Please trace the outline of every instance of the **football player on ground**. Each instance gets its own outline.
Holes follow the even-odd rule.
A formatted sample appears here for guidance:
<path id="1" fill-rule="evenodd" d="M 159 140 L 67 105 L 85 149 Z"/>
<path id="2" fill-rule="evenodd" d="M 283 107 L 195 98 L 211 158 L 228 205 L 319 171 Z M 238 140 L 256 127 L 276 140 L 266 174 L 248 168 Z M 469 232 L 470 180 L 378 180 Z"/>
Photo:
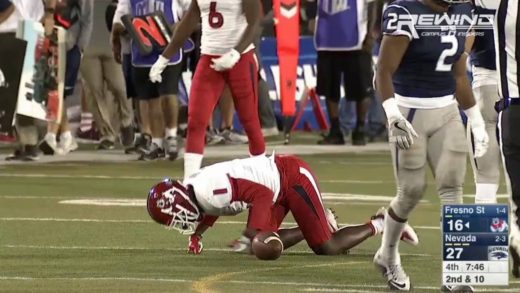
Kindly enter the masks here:
<path id="1" fill-rule="evenodd" d="M 256 0 L 229 0 L 225 1 L 193 0 L 185 16 L 176 26 L 170 43 L 151 69 L 149 76 L 152 82 L 162 82 L 161 73 L 167 64 L 167 60 L 181 48 L 184 42 L 197 27 L 202 19 L 201 56 L 192 83 L 190 92 L 186 151 L 184 155 L 184 175 L 186 179 L 200 168 L 204 151 L 206 127 L 227 83 L 232 93 L 236 110 L 249 140 L 249 148 L 251 156 L 265 155 L 265 144 L 258 115 L 258 105 L 257 82 L 258 62 L 255 56 L 253 43 L 256 30 L 260 20 L 260 2 Z"/>
<path id="2" fill-rule="evenodd" d="M 445 18 L 440 25 L 420 27 L 413 24 L 414 15 L 440 16 L 456 18 L 462 16 L 471 17 L 472 6 L 465 0 L 397 0 L 386 8 L 383 18 L 383 35 L 376 76 L 376 86 L 387 116 L 392 155 L 397 184 L 397 194 L 388 208 L 381 245 L 374 257 L 374 263 L 381 270 L 391 289 L 407 291 L 411 288 L 410 279 L 402 267 L 398 247 L 399 238 L 410 214 L 424 194 L 426 186 L 426 169 L 427 163 L 433 172 L 441 202 L 447 204 L 461 203 L 467 152 L 464 127 L 459 112 L 457 102 L 467 115 L 474 139 L 475 157 L 480 157 L 486 152 L 488 139 L 483 118 L 474 98 L 466 72 L 466 64 L 467 56 L 464 52 L 468 27 L 447 25 Z"/>
<path id="3" fill-rule="evenodd" d="M 200 253 L 202 246 L 200 240 L 202 232 L 214 223 L 218 216 L 237 214 L 244 208 L 244 204 L 250 206 L 249 211 L 248 230 L 252 232 L 251 238 L 258 232 L 277 232 L 285 249 L 305 239 L 312 250 L 317 254 L 333 255 L 342 253 L 355 246 L 374 235 L 380 234 L 383 230 L 383 214 L 376 215 L 369 223 L 362 225 L 345 227 L 338 229 L 333 215 L 328 215 L 324 207 L 316 178 L 307 163 L 294 156 L 277 156 L 262 156 L 223 162 L 206 167 L 194 174 L 183 182 L 168 179 L 154 186 L 148 195 L 147 208 L 150 216 L 157 222 L 177 230 L 184 234 L 193 234 L 190 240 L 190 251 Z M 279 229 L 280 225 L 290 210 L 299 228 Z M 408 225 L 402 236 L 414 244 L 418 242 L 416 234 Z"/>

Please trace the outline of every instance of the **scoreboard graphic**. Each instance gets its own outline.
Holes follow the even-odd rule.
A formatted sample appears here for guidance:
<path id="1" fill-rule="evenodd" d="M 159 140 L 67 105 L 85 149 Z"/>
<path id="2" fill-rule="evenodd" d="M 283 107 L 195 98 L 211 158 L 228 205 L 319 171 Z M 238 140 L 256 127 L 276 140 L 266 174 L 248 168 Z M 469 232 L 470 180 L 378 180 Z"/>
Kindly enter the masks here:
<path id="1" fill-rule="evenodd" d="M 480 205 L 443 205 L 442 210 L 442 230 L 443 244 L 442 285 L 451 285 L 496 286 L 502 285 L 507 286 L 509 282 L 509 241 L 508 237 L 509 227 L 509 214 L 508 205 Z"/>

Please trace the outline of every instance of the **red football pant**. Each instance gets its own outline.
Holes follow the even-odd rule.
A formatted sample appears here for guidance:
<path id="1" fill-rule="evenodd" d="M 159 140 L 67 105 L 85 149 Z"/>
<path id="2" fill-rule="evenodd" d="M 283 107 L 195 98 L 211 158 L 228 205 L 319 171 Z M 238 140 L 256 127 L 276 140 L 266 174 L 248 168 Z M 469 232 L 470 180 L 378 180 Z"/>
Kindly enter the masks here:
<path id="1" fill-rule="evenodd" d="M 272 227 L 278 228 L 289 210 L 290 210 L 310 248 L 315 250 L 331 239 L 332 236 L 327 219 L 316 177 L 306 162 L 294 156 L 276 156 L 276 162 L 282 175 L 282 188 L 279 201 L 273 206 L 271 211 L 272 217 L 271 223 Z"/>
<path id="2" fill-rule="evenodd" d="M 231 69 L 227 71 L 221 72 L 216 71 L 210 67 L 213 58 L 218 58 L 218 56 L 202 55 L 199 60 L 192 84 L 189 99 L 188 128 L 186 148 L 186 153 L 192 153 L 203 154 L 205 143 L 205 137 L 207 125 L 227 83 L 233 96 L 234 105 L 241 123 L 244 128 L 249 140 L 249 148 L 250 154 L 254 156 L 265 153 L 265 144 L 261 129 L 258 113 L 258 64 L 253 50 L 243 54 L 237 64 Z"/>

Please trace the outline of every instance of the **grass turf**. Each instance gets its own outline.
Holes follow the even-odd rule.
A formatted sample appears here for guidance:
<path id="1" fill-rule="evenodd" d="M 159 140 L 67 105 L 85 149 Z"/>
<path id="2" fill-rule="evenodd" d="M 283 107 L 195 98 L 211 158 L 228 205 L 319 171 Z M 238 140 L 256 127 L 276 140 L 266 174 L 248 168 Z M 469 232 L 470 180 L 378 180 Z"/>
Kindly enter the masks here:
<path id="1" fill-rule="evenodd" d="M 150 220 L 143 206 L 98 206 L 62 204 L 62 200 L 103 198 L 144 200 L 151 185 L 166 176 L 178 177 L 181 173 L 181 162 L 160 161 L 148 163 L 62 163 L 4 166 L 0 171 L 0 292 L 270 292 L 372 292 L 385 290 L 385 282 L 373 267 L 371 260 L 381 238 L 374 237 L 342 256 L 314 256 L 304 242 L 286 252 L 279 260 L 272 262 L 261 262 L 248 255 L 230 253 L 226 249 L 226 243 L 238 236 L 246 221 L 245 214 L 230 218 L 223 218 L 203 239 L 205 250 L 201 256 L 186 255 L 187 238 L 164 229 Z M 384 199 L 374 200 L 376 196 L 393 196 L 395 189 L 389 155 L 385 153 L 367 154 L 320 155 L 302 156 L 313 168 L 320 180 L 326 204 L 335 209 L 341 223 L 363 223 L 380 207 L 387 204 Z M 429 176 L 429 188 L 423 202 L 409 220 L 417 228 L 422 243 L 417 247 L 401 246 L 403 264 L 412 279 L 416 292 L 437 292 L 441 279 L 441 241 L 439 228 L 439 202 L 436 196 L 433 179 Z M 468 171 L 465 193 L 471 193 L 475 189 Z M 349 200 L 349 194 L 363 195 L 364 200 Z M 520 291 L 519 282 L 510 285 L 511 292 Z M 487 289 L 495 293 L 500 289 Z"/>

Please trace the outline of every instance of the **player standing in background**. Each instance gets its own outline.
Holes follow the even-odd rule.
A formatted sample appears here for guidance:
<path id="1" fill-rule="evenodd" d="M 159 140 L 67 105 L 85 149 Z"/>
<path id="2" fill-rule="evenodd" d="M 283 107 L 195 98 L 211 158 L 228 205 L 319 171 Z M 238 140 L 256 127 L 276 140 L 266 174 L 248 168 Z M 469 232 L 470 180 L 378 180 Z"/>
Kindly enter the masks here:
<path id="1" fill-rule="evenodd" d="M 227 83 L 232 93 L 236 110 L 249 140 L 249 149 L 251 156 L 265 156 L 265 144 L 258 115 L 258 95 L 257 86 L 258 62 L 254 54 L 254 37 L 260 18 L 260 4 L 258 0 L 229 0 L 223 1 L 193 0 L 186 15 L 176 26 L 170 43 L 163 53 L 158 59 L 150 71 L 150 80 L 154 82 L 162 82 L 161 73 L 164 69 L 168 59 L 181 49 L 184 42 L 197 27 L 202 19 L 201 56 L 196 69 L 189 96 L 188 132 L 184 160 L 184 174 L 185 178 L 199 170 L 202 162 L 206 129 L 209 120 Z"/>
<path id="2" fill-rule="evenodd" d="M 316 28 L 311 28 L 314 33 L 314 39 L 317 52 L 317 83 L 316 90 L 319 95 L 325 96 L 327 104 L 327 109 L 331 126 L 328 135 L 317 143 L 325 145 L 345 143 L 339 120 L 339 103 L 341 96 L 341 90 L 342 80 L 347 100 L 356 102 L 356 125 L 352 133 L 352 145 L 366 145 L 365 130 L 365 122 L 373 90 L 372 85 L 373 74 L 372 69 L 372 58 L 371 54 L 373 42 L 372 32 L 375 21 L 373 13 L 375 6 L 373 0 L 348 0 L 343 1 L 323 0 L 307 0 L 307 12 L 309 19 L 316 22 Z"/>
<path id="3" fill-rule="evenodd" d="M 270 157 L 262 156 L 223 162 L 203 168 L 182 183 L 168 179 L 154 186 L 148 195 L 147 208 L 150 216 L 157 222 L 177 230 L 183 234 L 193 234 L 190 240 L 190 252 L 199 254 L 202 250 L 201 239 L 202 232 L 216 221 L 218 216 L 235 215 L 249 205 L 249 216 L 247 228 L 251 231 L 251 239 L 259 232 L 278 232 L 284 247 L 287 248 L 305 239 L 312 250 L 317 254 L 331 255 L 340 254 L 364 241 L 368 238 L 383 232 L 383 213 L 378 213 L 367 224 L 338 228 L 334 216 L 324 208 L 318 181 L 308 164 L 295 156 L 286 156 L 274 155 Z M 290 210 L 299 228 L 282 229 L 278 228 Z M 407 226 L 401 238 L 405 238 L 408 243 L 418 244 L 417 236 L 411 227 Z M 205 229 L 200 229 L 201 222 Z"/>
<path id="4" fill-rule="evenodd" d="M 158 49 L 147 55 L 142 55 L 134 40 L 131 47 L 132 65 L 132 76 L 139 104 L 139 109 L 142 134 L 139 141 L 139 150 L 142 160 L 154 160 L 163 156 L 166 151 L 170 160 L 175 160 L 178 156 L 177 133 L 178 111 L 178 85 L 181 74 L 182 66 L 174 55 L 180 51 L 176 51 L 169 59 L 164 61 L 162 77 L 169 82 L 158 84 L 152 83 L 148 78 L 153 63 L 160 53 Z M 112 29 L 112 41 L 114 53 L 117 60 L 121 58 L 121 38 L 126 31 L 120 18 L 125 15 L 142 16 L 159 11 L 163 12 L 168 23 L 172 25 L 177 23 L 187 9 L 186 1 L 180 0 L 119 0 L 114 19 L 114 25 Z"/>
<path id="5" fill-rule="evenodd" d="M 426 163 L 431 167 L 437 186 L 437 190 L 442 203 L 462 203 L 462 187 L 465 175 L 467 149 L 464 130 L 457 103 L 462 107 L 468 117 L 474 140 L 476 157 L 480 157 L 486 152 L 488 139 L 483 118 L 473 96 L 466 71 L 467 56 L 464 52 L 468 28 L 472 23 L 455 25 L 447 19 L 458 19 L 471 18 L 472 6 L 464 0 L 429 0 L 417 1 L 397 0 L 386 8 L 383 18 L 383 35 L 376 76 L 376 87 L 388 119 L 389 137 L 397 186 L 397 194 L 390 204 L 387 215 L 381 245 L 374 257 L 374 263 L 383 273 L 391 289 L 407 291 L 411 288 L 410 279 L 402 267 L 398 247 L 399 238 L 410 214 L 424 194 L 426 186 Z M 413 20 L 424 15 L 429 19 L 443 16 L 438 24 L 421 26 L 425 23 L 414 24 Z"/>
<path id="6" fill-rule="evenodd" d="M 501 156 L 497 138 L 497 128 L 498 114 L 495 109 L 494 105 L 499 100 L 498 91 L 498 78 L 496 68 L 493 30 L 486 28 L 479 28 L 478 25 L 475 29 L 475 38 L 470 57 L 472 66 L 472 73 L 473 79 L 472 83 L 474 96 L 486 124 L 486 130 L 488 134 L 489 140 L 488 150 L 482 157 L 471 160 L 476 186 L 475 203 L 496 203 L 496 197 L 499 185 L 500 177 L 500 166 Z M 488 8 L 498 0 L 473 0 L 475 8 L 475 14 L 481 16 L 489 16 L 494 17 L 496 10 Z M 471 151 L 473 151 L 470 129 L 468 127 L 468 142 Z"/>

